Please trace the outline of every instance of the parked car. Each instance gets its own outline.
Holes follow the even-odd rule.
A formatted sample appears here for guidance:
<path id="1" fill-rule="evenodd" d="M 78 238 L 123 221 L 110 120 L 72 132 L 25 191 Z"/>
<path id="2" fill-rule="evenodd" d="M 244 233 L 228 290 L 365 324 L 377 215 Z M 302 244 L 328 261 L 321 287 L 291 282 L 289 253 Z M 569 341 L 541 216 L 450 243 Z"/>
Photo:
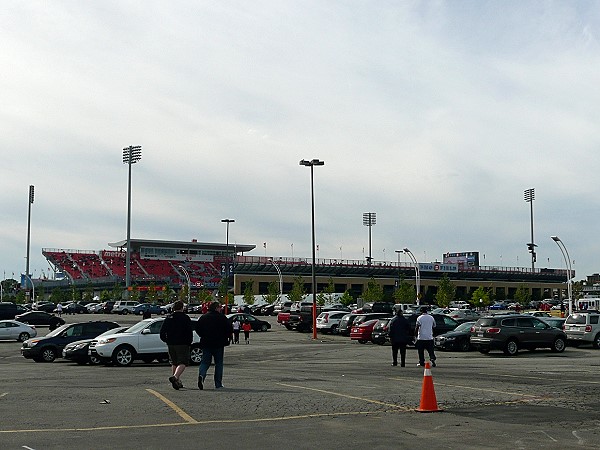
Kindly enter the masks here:
<path id="1" fill-rule="evenodd" d="M 554 317 L 540 317 L 541 321 L 542 320 L 551 326 L 562 330 L 566 320 L 566 318 Z"/>
<path id="2" fill-rule="evenodd" d="M 317 331 L 325 333 L 337 334 L 339 324 L 341 320 L 347 313 L 346 311 L 328 311 L 326 312 L 321 312 L 317 318 L 316 322 Z"/>
<path id="3" fill-rule="evenodd" d="M 236 317 L 240 323 L 242 323 L 247 320 L 248 320 L 252 327 L 252 331 L 266 331 L 270 329 L 271 325 L 269 322 L 259 319 L 254 316 L 250 314 L 244 313 L 235 313 L 226 315 L 231 324 Z"/>
<path id="4" fill-rule="evenodd" d="M 43 311 L 31 311 L 18 315 L 15 318 L 17 321 L 31 325 L 42 326 L 49 326 L 56 322 L 64 324 L 65 323 L 63 319 L 61 319 L 54 315 Z"/>
<path id="5" fill-rule="evenodd" d="M 167 344 L 160 339 L 160 330 L 165 319 L 164 316 L 141 321 L 129 328 L 125 333 L 105 335 L 94 340 L 89 344 L 88 353 L 90 357 L 96 357 L 103 363 L 112 363 L 117 366 L 130 366 L 134 360 L 141 360 L 148 364 L 156 359 L 160 361 L 168 361 L 168 351 Z M 191 364 L 200 364 L 202 351 L 199 346 L 199 338 L 197 334 L 193 333 L 194 338 L 191 349 Z"/>
<path id="6" fill-rule="evenodd" d="M 34 309 L 34 310 L 46 312 L 51 313 L 56 309 L 56 305 L 54 303 L 50 302 L 47 302 L 43 303 L 39 303 Z"/>
<path id="7" fill-rule="evenodd" d="M 351 328 L 353 323 L 355 319 L 359 314 L 355 313 L 348 313 L 343 316 L 338 326 L 338 334 L 346 336 L 350 335 Z"/>
<path id="8" fill-rule="evenodd" d="M 594 348 L 600 348 L 600 313 L 597 311 L 579 311 L 568 316 L 564 325 L 564 330 L 568 340 L 571 345 L 577 346 L 583 343 L 591 343 Z"/>
<path id="9" fill-rule="evenodd" d="M 16 315 L 20 314 L 17 310 L 17 306 L 15 303 L 9 302 L 1 302 L 0 305 L 0 320 L 7 319 L 14 319 Z"/>
<path id="10" fill-rule="evenodd" d="M 110 329 L 99 335 L 95 338 L 80 340 L 67 344 L 62 351 L 62 358 L 78 363 L 77 364 L 83 365 L 88 363 L 92 365 L 100 364 L 102 362 L 95 356 L 89 355 L 89 345 L 93 340 L 109 334 L 119 334 L 125 332 L 129 327 L 125 326 Z"/>
<path id="11" fill-rule="evenodd" d="M 112 310 L 115 303 L 114 301 L 107 301 L 100 304 L 103 305 L 94 312 L 105 314 L 109 314 L 112 313 Z"/>
<path id="12" fill-rule="evenodd" d="M 132 311 L 133 314 L 142 315 L 148 311 L 152 314 L 162 315 L 166 314 L 166 309 L 160 305 L 156 304 L 157 303 L 152 304 L 148 303 L 142 303 L 135 306 Z"/>
<path id="13" fill-rule="evenodd" d="M 470 338 L 471 332 L 470 334 L 471 327 L 477 322 L 473 321 L 464 322 L 459 325 L 453 330 L 434 337 L 434 343 L 436 347 L 445 350 L 468 351 L 471 349 Z"/>
<path id="14" fill-rule="evenodd" d="M 364 344 L 370 341 L 372 335 L 373 329 L 375 325 L 379 319 L 370 319 L 358 325 L 353 325 L 350 334 L 350 340 L 357 340 L 359 343 Z"/>
<path id="15" fill-rule="evenodd" d="M 136 301 L 126 301 L 122 300 L 124 301 L 116 301 L 112 309 L 111 313 L 121 314 L 125 315 L 133 312 L 134 308 L 140 303 Z"/>
<path id="16" fill-rule="evenodd" d="M 87 307 L 80 304 L 76 302 L 70 302 L 62 308 L 62 313 L 65 314 L 75 314 L 88 313 Z M 54 311 L 55 312 L 57 312 L 56 307 Z"/>
<path id="17" fill-rule="evenodd" d="M 0 320 L 0 340 L 16 340 L 22 342 L 26 341 L 27 339 L 32 338 L 37 336 L 37 331 L 34 326 L 29 325 L 15 320 Z"/>
<path id="18" fill-rule="evenodd" d="M 547 311 L 531 311 L 526 313 L 527 314 L 536 317 L 546 318 L 547 317 L 552 317 L 552 315 Z"/>
<path id="19" fill-rule="evenodd" d="M 431 314 L 435 321 L 435 326 L 433 329 L 433 333 L 434 337 L 445 333 L 454 330 L 459 324 L 457 321 L 446 315 L 442 314 Z M 420 314 L 415 313 L 410 315 L 405 316 L 409 322 L 411 335 L 415 335 L 416 321 Z"/>
<path id="20" fill-rule="evenodd" d="M 490 310 L 504 310 L 508 309 L 506 305 L 503 303 L 496 303 L 487 308 Z"/>
<path id="21" fill-rule="evenodd" d="M 276 315 L 274 313 L 275 305 L 273 304 L 267 304 L 261 308 L 261 314 L 264 316 Z"/>
<path id="22" fill-rule="evenodd" d="M 553 352 L 563 352 L 566 346 L 567 336 L 562 330 L 552 327 L 538 318 L 527 315 L 499 315 L 480 318 L 471 329 L 470 343 L 482 353 L 488 353 L 492 350 L 502 350 L 506 355 L 513 356 L 517 354 L 520 349 L 550 348 Z"/>
<path id="23" fill-rule="evenodd" d="M 60 327 L 43 337 L 26 340 L 21 347 L 21 354 L 28 359 L 32 359 L 37 362 L 51 362 L 62 355 L 63 348 L 68 344 L 77 340 L 94 338 L 108 330 L 119 327 L 118 323 L 106 321 L 92 321 L 72 324 L 66 324 Z"/>
<path id="24" fill-rule="evenodd" d="M 372 332 L 371 341 L 376 344 L 380 345 L 384 345 L 385 343 L 389 342 L 389 322 L 393 319 L 390 317 L 386 318 L 380 318 L 375 325 Z"/>
<path id="25" fill-rule="evenodd" d="M 293 302 L 289 301 L 283 301 L 274 305 L 274 309 L 272 315 L 276 315 L 280 312 L 290 312 Z"/>
<path id="26" fill-rule="evenodd" d="M 480 314 L 474 310 L 468 309 L 453 309 L 455 310 L 450 310 L 450 312 L 446 314 L 453 319 L 460 323 L 471 321 L 475 321 L 480 318 Z"/>
<path id="27" fill-rule="evenodd" d="M 250 306 L 250 313 L 256 316 L 258 316 L 263 315 L 262 310 L 262 308 L 266 305 L 263 303 L 259 303 L 261 304 L 254 304 Z"/>

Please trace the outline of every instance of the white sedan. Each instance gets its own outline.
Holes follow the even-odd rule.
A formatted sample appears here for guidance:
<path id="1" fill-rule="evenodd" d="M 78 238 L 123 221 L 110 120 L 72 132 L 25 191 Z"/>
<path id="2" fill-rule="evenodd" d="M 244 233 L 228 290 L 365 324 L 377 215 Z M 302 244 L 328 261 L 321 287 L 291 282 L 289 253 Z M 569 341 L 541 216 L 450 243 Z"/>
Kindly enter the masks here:
<path id="1" fill-rule="evenodd" d="M 26 341 L 26 340 L 37 336 L 37 332 L 34 326 L 30 325 L 14 320 L 2 320 L 0 323 L 0 340 L 16 340 L 22 342 Z"/>

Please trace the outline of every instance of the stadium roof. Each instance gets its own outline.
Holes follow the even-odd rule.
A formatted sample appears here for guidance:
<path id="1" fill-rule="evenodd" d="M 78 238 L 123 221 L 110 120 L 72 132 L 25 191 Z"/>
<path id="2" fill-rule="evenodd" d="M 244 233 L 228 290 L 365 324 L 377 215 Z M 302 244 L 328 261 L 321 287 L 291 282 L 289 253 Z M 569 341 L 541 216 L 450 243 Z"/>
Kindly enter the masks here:
<path id="1" fill-rule="evenodd" d="M 188 241 L 172 241 L 160 240 L 138 239 L 130 239 L 131 247 L 132 250 L 138 250 L 142 247 L 169 248 L 205 250 L 210 249 L 210 250 L 227 251 L 227 243 L 213 243 L 197 242 L 196 240 Z M 256 246 L 248 244 L 229 243 L 229 250 L 233 250 L 237 253 L 241 253 L 248 252 L 256 248 Z M 127 240 L 122 240 L 112 243 L 108 243 L 109 246 L 116 248 L 127 248 Z"/>

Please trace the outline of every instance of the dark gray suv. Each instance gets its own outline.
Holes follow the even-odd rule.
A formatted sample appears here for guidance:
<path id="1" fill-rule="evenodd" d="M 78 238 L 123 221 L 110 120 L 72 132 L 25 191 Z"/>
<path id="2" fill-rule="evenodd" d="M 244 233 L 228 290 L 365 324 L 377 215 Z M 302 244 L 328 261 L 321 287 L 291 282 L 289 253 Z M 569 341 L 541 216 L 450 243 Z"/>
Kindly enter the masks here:
<path id="1" fill-rule="evenodd" d="M 470 343 L 482 353 L 487 353 L 491 350 L 502 350 L 506 355 L 515 356 L 520 349 L 550 348 L 554 352 L 561 352 L 565 350 L 567 339 L 566 334 L 561 330 L 550 326 L 538 318 L 527 315 L 497 315 L 480 318 L 471 329 Z"/>

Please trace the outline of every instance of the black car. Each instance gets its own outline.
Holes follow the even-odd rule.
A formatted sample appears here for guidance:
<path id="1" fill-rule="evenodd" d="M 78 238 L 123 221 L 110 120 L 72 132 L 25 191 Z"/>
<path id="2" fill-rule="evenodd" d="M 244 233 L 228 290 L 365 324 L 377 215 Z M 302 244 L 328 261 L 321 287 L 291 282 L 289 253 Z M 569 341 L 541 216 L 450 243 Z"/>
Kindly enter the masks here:
<path id="1" fill-rule="evenodd" d="M 240 323 L 242 323 L 247 320 L 248 320 L 252 327 L 252 331 L 266 331 L 270 329 L 271 325 L 269 322 L 259 319 L 254 316 L 250 314 L 244 313 L 234 313 L 232 314 L 228 314 L 227 317 L 232 324 L 236 317 Z"/>
<path id="2" fill-rule="evenodd" d="M 55 308 L 56 310 L 56 306 L 54 303 L 50 302 L 45 302 L 47 303 L 38 304 L 34 310 L 47 312 L 49 313 L 54 312 Z"/>
<path id="3" fill-rule="evenodd" d="M 275 306 L 274 304 L 269 304 L 267 305 L 266 305 L 261 308 L 261 315 L 266 316 L 274 315 L 273 314 Z"/>
<path id="4" fill-rule="evenodd" d="M 349 313 L 342 317 L 342 318 L 338 326 L 338 334 L 346 336 L 349 336 L 351 328 L 355 319 L 359 314 L 355 313 Z"/>
<path id="5" fill-rule="evenodd" d="M 77 364 L 83 365 L 88 363 L 92 365 L 100 364 L 102 361 L 95 355 L 88 354 L 89 346 L 90 343 L 99 337 L 106 334 L 117 334 L 125 332 L 129 327 L 124 327 L 112 328 L 105 332 L 95 338 L 80 340 L 67 344 L 62 351 L 62 358 L 78 363 Z"/>
<path id="6" fill-rule="evenodd" d="M 389 342 L 389 323 L 392 318 L 388 317 L 386 318 L 382 318 L 378 320 L 373 329 L 371 337 L 371 341 L 376 344 L 380 345 L 384 345 L 385 343 Z"/>
<path id="7" fill-rule="evenodd" d="M 520 349 L 550 348 L 553 352 L 563 352 L 566 346 L 567 336 L 562 330 L 553 327 L 536 317 L 529 315 L 516 315 L 497 315 L 480 318 L 471 329 L 470 343 L 481 352 L 485 354 L 493 350 L 502 350 L 506 355 L 513 356 L 517 354 Z"/>
<path id="8" fill-rule="evenodd" d="M 15 320 L 31 325 L 42 326 L 49 326 L 53 325 L 57 323 L 61 325 L 65 323 L 63 320 L 52 314 L 42 311 L 30 311 L 25 313 L 15 316 Z"/>
<path id="9" fill-rule="evenodd" d="M 88 311 L 86 307 L 80 304 L 75 302 L 71 302 L 62 308 L 62 313 L 69 314 L 77 314 L 88 313 Z"/>
<path id="10" fill-rule="evenodd" d="M 119 327 L 118 323 L 106 321 L 91 321 L 72 324 L 66 324 L 49 333 L 44 337 L 30 339 L 24 342 L 21 349 L 21 354 L 28 359 L 32 359 L 37 362 L 52 362 L 58 357 L 62 355 L 62 351 L 65 346 L 72 342 L 84 339 L 91 339 L 109 330 Z"/>
<path id="11" fill-rule="evenodd" d="M 435 322 L 435 326 L 433 329 L 433 333 L 434 337 L 448 332 L 454 330 L 459 324 L 457 321 L 446 315 L 442 314 L 429 314 L 434 318 Z M 411 334 L 415 335 L 416 321 L 420 314 L 415 313 L 410 315 L 405 315 L 410 325 Z"/>
<path id="12" fill-rule="evenodd" d="M 467 351 L 471 350 L 470 337 L 470 329 L 476 323 L 472 321 L 470 322 L 464 322 L 459 325 L 453 330 L 435 337 L 434 342 L 436 347 L 444 350 Z"/>

